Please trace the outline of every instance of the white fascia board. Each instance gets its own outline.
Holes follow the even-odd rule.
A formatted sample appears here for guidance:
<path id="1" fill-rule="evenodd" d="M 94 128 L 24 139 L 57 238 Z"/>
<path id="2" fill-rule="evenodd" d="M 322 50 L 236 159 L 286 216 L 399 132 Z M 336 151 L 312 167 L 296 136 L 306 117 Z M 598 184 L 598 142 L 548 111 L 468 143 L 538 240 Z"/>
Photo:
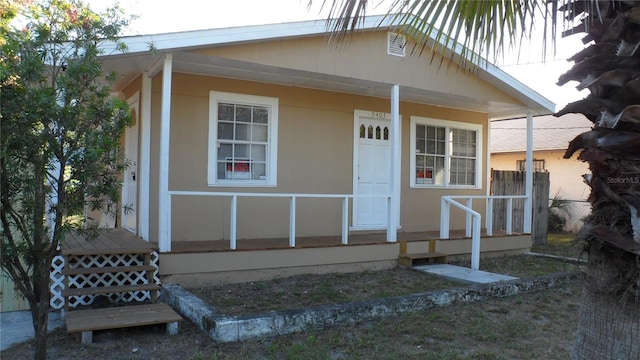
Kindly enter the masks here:
<path id="1" fill-rule="evenodd" d="M 553 114 L 555 111 L 555 103 L 540 94 L 493 64 L 486 63 L 486 67 L 480 67 L 488 75 L 496 79 L 505 85 L 528 99 L 545 110 L 540 109 L 534 113 L 537 115 L 542 115 Z"/>
<path id="2" fill-rule="evenodd" d="M 127 36 L 119 39 L 127 45 L 126 53 L 149 52 L 152 46 L 154 50 L 159 51 L 217 45 L 281 38 L 327 34 L 327 19 L 262 25 L 257 25 L 212 29 L 132 36 Z M 379 16 L 368 16 L 357 29 L 361 30 L 372 29 L 391 25 L 388 17 Z M 114 52 L 115 48 L 113 43 L 107 43 L 102 47 L 106 55 Z"/>

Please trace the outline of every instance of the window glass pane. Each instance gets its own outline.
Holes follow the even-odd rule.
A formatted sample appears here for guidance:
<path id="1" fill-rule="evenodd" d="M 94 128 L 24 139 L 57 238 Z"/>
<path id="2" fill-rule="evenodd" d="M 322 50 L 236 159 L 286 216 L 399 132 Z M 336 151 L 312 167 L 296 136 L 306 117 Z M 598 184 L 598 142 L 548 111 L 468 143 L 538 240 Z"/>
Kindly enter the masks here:
<path id="1" fill-rule="evenodd" d="M 237 105 L 236 108 L 236 121 L 241 122 L 251 122 L 252 108 L 251 106 Z"/>
<path id="2" fill-rule="evenodd" d="M 246 159 L 248 159 L 250 154 L 249 153 L 250 145 L 246 144 L 235 144 L 234 147 L 234 157 L 236 160 L 241 158 Z"/>
<path id="3" fill-rule="evenodd" d="M 234 121 L 234 105 L 232 104 L 224 103 L 220 103 L 218 106 L 218 120 L 221 120 Z"/>
<path id="4" fill-rule="evenodd" d="M 217 159 L 220 160 L 224 160 L 230 158 L 232 158 L 233 154 L 232 152 L 233 150 L 233 145 L 231 144 L 219 144 L 218 149 L 218 154 Z"/>
<path id="5" fill-rule="evenodd" d="M 423 125 L 416 125 L 416 139 L 425 139 L 426 129 L 427 128 Z"/>
<path id="6" fill-rule="evenodd" d="M 426 141 L 427 145 L 426 148 L 426 152 L 430 154 L 436 154 L 436 144 L 435 140 L 428 140 Z"/>
<path id="7" fill-rule="evenodd" d="M 426 140 L 421 139 L 417 139 L 416 142 L 416 152 L 422 154 L 426 154 Z"/>
<path id="8" fill-rule="evenodd" d="M 452 129 L 452 156 L 460 156 L 475 157 L 476 148 L 475 139 L 476 133 L 475 131 L 456 129 Z"/>
<path id="9" fill-rule="evenodd" d="M 245 124 L 237 123 L 236 125 L 236 129 L 235 140 L 249 141 L 250 137 L 250 133 L 251 127 L 250 129 L 251 124 Z"/>
<path id="10" fill-rule="evenodd" d="M 389 131 L 388 127 L 384 127 L 383 136 L 384 140 L 389 140 Z"/>
<path id="11" fill-rule="evenodd" d="M 376 133 L 375 138 L 377 139 L 381 139 L 381 130 L 380 126 L 377 126 L 376 129 Z"/>
<path id="12" fill-rule="evenodd" d="M 218 122 L 218 133 L 217 135 L 218 139 L 233 139 L 233 127 L 234 129 L 233 123 L 227 122 Z"/>
<path id="13" fill-rule="evenodd" d="M 251 145 L 251 157 L 252 161 L 266 162 L 266 145 Z"/>
<path id="14" fill-rule="evenodd" d="M 436 133 L 436 139 L 444 141 L 445 139 L 445 131 L 446 129 L 442 127 L 438 127 Z"/>
<path id="15" fill-rule="evenodd" d="M 365 127 L 364 125 L 360 125 L 359 136 L 361 138 L 365 138 Z"/>
<path id="16" fill-rule="evenodd" d="M 435 133 L 436 130 L 435 127 L 427 127 L 426 129 L 426 133 L 425 138 L 430 139 L 434 139 L 436 138 Z"/>
<path id="17" fill-rule="evenodd" d="M 251 140 L 254 141 L 267 142 L 268 136 L 268 127 L 263 125 L 254 124 L 253 126 L 252 124 L 252 136 Z"/>
<path id="18" fill-rule="evenodd" d="M 254 123 L 263 124 L 267 124 L 268 122 L 268 108 L 255 106 L 254 108 L 253 106 L 253 121 Z"/>
<path id="19" fill-rule="evenodd" d="M 373 139 L 373 128 L 370 124 L 370 126 L 368 126 L 368 131 L 367 138 L 372 139 Z"/>
<path id="20" fill-rule="evenodd" d="M 218 162 L 217 165 L 217 178 L 220 179 L 227 179 L 226 176 L 226 162 Z"/>
<path id="21" fill-rule="evenodd" d="M 467 172 L 466 186 L 467 185 L 475 185 L 475 172 Z"/>
<path id="22" fill-rule="evenodd" d="M 251 165 L 253 165 L 252 170 L 252 179 L 255 180 L 266 180 L 266 164 L 264 163 L 255 163 L 255 162 Z"/>
<path id="23" fill-rule="evenodd" d="M 434 175 L 434 184 L 440 185 L 444 185 L 445 183 L 445 176 L 444 157 L 432 157 L 433 161 Z"/>

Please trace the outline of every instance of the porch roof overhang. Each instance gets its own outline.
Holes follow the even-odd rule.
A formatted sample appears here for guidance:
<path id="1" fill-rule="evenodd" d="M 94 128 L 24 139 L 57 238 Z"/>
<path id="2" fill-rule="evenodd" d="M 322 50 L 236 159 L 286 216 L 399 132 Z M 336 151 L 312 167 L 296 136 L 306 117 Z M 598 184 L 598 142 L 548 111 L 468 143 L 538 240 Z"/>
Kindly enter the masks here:
<path id="1" fill-rule="evenodd" d="M 201 48 L 266 40 L 327 34 L 326 20 L 317 20 L 291 23 L 250 26 L 128 37 L 121 39 L 127 44 L 128 52 L 123 54 L 117 54 L 107 47 L 106 51 L 111 54 L 103 58 L 104 70 L 115 71 L 118 77 L 113 90 L 121 89 L 145 71 L 151 76 L 162 70 L 162 60 L 167 53 L 173 53 L 173 72 L 213 76 L 316 89 L 383 98 L 389 98 L 392 84 L 357 78 L 340 76 L 262 64 L 240 60 L 197 54 L 189 51 Z M 555 104 L 492 64 L 483 63 L 478 65 L 476 75 L 485 81 L 511 96 L 516 101 L 510 102 L 489 100 L 443 92 L 400 85 L 400 100 L 487 113 L 490 119 L 509 118 L 528 114 L 543 115 L 554 113 Z M 372 30 L 390 26 L 382 17 L 372 16 L 366 19 L 360 30 Z"/>

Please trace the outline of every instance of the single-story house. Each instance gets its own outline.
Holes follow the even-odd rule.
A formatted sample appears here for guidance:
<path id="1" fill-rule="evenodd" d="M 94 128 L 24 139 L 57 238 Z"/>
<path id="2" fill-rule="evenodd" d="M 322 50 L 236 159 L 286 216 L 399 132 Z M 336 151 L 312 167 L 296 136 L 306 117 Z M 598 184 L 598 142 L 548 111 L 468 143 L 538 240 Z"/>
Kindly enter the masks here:
<path id="1" fill-rule="evenodd" d="M 534 171 L 544 171 L 549 172 L 550 182 L 550 197 L 566 201 L 568 205 L 561 209 L 556 209 L 565 222 L 563 227 L 565 231 L 578 231 L 582 224 L 581 219 L 590 212 L 590 206 L 587 200 L 591 190 L 583 180 L 583 175 L 591 172 L 587 164 L 577 159 L 577 153 L 571 159 L 564 159 L 564 154 L 570 141 L 583 132 L 589 131 L 592 127 L 592 122 L 580 114 L 567 114 L 560 117 L 556 117 L 552 115 L 538 116 L 533 119 L 533 163 Z M 515 118 L 491 122 L 491 139 L 490 143 L 491 157 L 491 167 L 496 170 L 524 171 L 526 134 L 526 118 Z"/>
<path id="2" fill-rule="evenodd" d="M 103 57 L 105 69 L 119 73 L 113 89 L 130 102 L 137 122 L 126 133 L 124 152 L 133 165 L 124 173 L 123 202 L 135 211 L 123 212 L 115 224 L 159 245 L 159 272 L 166 282 L 193 284 L 240 281 L 309 272 L 348 271 L 395 266 L 402 240 L 407 240 L 407 251 L 426 251 L 430 239 L 437 239 L 436 250 L 451 255 L 470 255 L 473 246 L 464 233 L 455 241 L 455 230 L 480 230 L 477 221 L 487 213 L 490 121 L 497 119 L 548 114 L 555 108 L 553 103 L 491 64 L 482 64 L 472 73 L 454 64 L 443 64 L 440 57 L 411 55 L 412 41 L 384 24 L 382 17 L 371 16 L 344 43 L 331 42 L 324 20 L 125 37 L 128 53 L 109 52 Z M 530 234 L 508 234 L 486 229 L 480 250 L 485 254 L 527 250 L 531 243 Z M 95 221 L 107 223 L 98 213 L 89 215 Z M 446 196 L 473 197 L 458 202 Z"/>

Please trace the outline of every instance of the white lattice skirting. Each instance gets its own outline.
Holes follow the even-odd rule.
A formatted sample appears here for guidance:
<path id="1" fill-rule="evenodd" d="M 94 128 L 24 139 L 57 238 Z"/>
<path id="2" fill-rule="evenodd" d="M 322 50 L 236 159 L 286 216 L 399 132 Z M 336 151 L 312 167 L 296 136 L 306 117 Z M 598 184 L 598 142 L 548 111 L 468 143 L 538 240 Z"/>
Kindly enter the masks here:
<path id="1" fill-rule="evenodd" d="M 68 276 L 68 288 L 77 288 L 107 286 L 123 286 L 149 283 L 146 278 L 146 271 L 132 271 L 128 272 L 116 272 L 72 275 Z M 69 268 L 79 268 L 140 266 L 145 265 L 145 254 L 126 254 L 110 255 L 87 255 L 69 256 Z M 51 295 L 50 306 L 54 309 L 62 309 L 65 305 L 65 298 L 61 295 L 65 287 L 65 277 L 62 273 L 65 267 L 65 258 L 61 255 L 57 255 L 52 261 L 51 284 Z M 137 302 L 151 299 L 150 291 L 137 291 L 125 293 L 109 294 L 111 302 Z M 91 305 L 97 295 L 69 296 L 69 308 L 84 305 Z M 160 284 L 158 273 L 158 252 L 152 251 L 149 264 L 155 267 L 153 278 L 155 284 Z"/>

